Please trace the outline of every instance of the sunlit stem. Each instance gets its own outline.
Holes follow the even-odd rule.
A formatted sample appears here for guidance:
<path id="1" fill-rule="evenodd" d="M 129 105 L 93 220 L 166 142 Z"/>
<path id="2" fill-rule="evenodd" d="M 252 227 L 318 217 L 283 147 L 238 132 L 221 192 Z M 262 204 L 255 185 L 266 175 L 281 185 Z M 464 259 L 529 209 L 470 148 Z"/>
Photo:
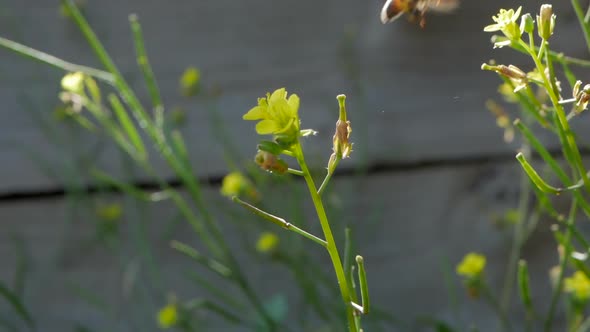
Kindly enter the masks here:
<path id="1" fill-rule="evenodd" d="M 253 213 L 283 228 L 292 231 L 309 239 L 325 247 L 327 246 L 327 242 L 323 240 L 310 233 L 307 232 L 288 222 L 284 219 L 273 215 L 239 199 L 239 198 L 235 196 L 231 199 L 237 203 L 244 207 Z"/>

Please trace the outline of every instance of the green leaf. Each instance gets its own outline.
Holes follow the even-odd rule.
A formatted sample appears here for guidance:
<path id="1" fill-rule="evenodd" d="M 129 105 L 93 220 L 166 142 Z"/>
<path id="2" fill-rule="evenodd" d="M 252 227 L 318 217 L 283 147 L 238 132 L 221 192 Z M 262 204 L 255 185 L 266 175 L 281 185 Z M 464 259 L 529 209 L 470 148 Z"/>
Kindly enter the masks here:
<path id="1" fill-rule="evenodd" d="M 273 141 L 261 141 L 257 147 L 259 150 L 263 151 L 268 152 L 274 155 L 279 155 L 285 150 L 279 144 Z"/>

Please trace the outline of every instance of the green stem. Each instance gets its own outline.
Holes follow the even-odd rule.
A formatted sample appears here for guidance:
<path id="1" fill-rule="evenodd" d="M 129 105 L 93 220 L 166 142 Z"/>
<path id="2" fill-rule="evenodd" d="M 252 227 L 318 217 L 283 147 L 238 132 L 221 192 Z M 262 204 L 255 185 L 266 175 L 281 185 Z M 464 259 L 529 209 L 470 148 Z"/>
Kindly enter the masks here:
<path id="1" fill-rule="evenodd" d="M 581 27 L 583 31 L 586 42 L 589 51 L 590 53 L 590 29 L 585 19 L 585 15 L 581 6 L 579 2 L 579 0 L 571 0 L 572 6 L 573 7 Z"/>
<path id="2" fill-rule="evenodd" d="M 569 246 L 564 246 L 564 253 L 562 258 L 561 256 L 561 261 L 557 284 L 553 290 L 549 309 L 548 310 L 544 324 L 544 331 L 547 332 L 551 331 L 553 321 L 557 308 L 557 303 L 561 295 L 565 273 L 565 269 L 571 253 L 572 247 L 568 245 Z M 565 244 L 571 243 L 572 233 L 572 226 L 574 225 L 578 199 L 575 196 L 570 208 L 570 210 L 568 218 L 566 222 L 568 227 L 567 226 L 564 242 Z"/>
<path id="3" fill-rule="evenodd" d="M 535 136 L 529 128 L 518 119 L 513 123 L 521 132 L 523 135 L 535 150 L 550 167 L 566 187 L 572 186 L 573 182 L 568 176 L 555 159 L 543 145 Z M 590 218 L 590 207 L 583 197 L 579 190 L 574 190 L 573 193 L 574 197 L 578 199 L 578 203 L 586 215 Z"/>
<path id="4" fill-rule="evenodd" d="M 114 76 L 105 71 L 85 66 L 74 64 L 40 51 L 2 37 L 0 37 L 0 45 L 21 55 L 69 72 L 81 72 L 94 77 L 109 84 L 114 84 Z"/>
<path id="5" fill-rule="evenodd" d="M 511 330 L 510 325 L 505 313 L 502 310 L 497 300 L 492 293 L 489 288 L 485 281 L 482 281 L 481 285 L 481 289 L 484 297 L 495 312 L 497 314 L 504 329 L 509 331 Z"/>
<path id="6" fill-rule="evenodd" d="M 323 181 L 318 190 L 318 194 L 321 196 L 327 185 L 331 179 L 332 175 L 333 175 L 334 171 L 339 163 L 341 159 L 341 158 L 336 157 L 332 166 L 330 170 L 330 168 L 328 168 L 326 176 Z"/>
<path id="7" fill-rule="evenodd" d="M 133 14 L 129 16 L 129 19 L 134 38 L 138 66 L 140 67 L 151 98 L 154 108 L 158 109 L 163 107 L 159 90 L 153 71 L 148 59 L 144 43 L 143 33 L 137 15 Z"/>
<path id="8" fill-rule="evenodd" d="M 306 231 L 288 222 L 284 219 L 271 214 L 256 207 L 234 196 L 232 199 L 235 202 L 241 205 L 250 211 L 259 216 L 287 230 L 292 231 L 309 239 L 325 247 L 327 246 L 327 242 Z"/>
<path id="9" fill-rule="evenodd" d="M 299 176 L 303 176 L 303 172 L 302 171 L 290 168 L 288 168 L 287 171 L 288 173 Z"/>
<path id="10" fill-rule="evenodd" d="M 510 303 L 515 275 L 517 268 L 518 261 L 520 257 L 520 252 L 522 248 L 525 224 L 527 217 L 527 212 L 530 200 L 529 185 L 529 180 L 527 174 L 522 174 L 520 184 L 520 193 L 518 209 L 518 222 L 515 226 L 514 231 L 511 251 L 507 271 L 504 282 L 500 308 L 504 314 L 509 312 Z"/>
<path id="11" fill-rule="evenodd" d="M 368 284 L 366 276 L 366 273 L 364 265 L 364 260 L 362 256 L 358 255 L 356 257 L 356 261 L 358 265 L 358 274 L 361 294 L 362 306 L 362 313 L 367 315 L 370 311 L 370 301 L 368 289 Z"/>
<path id="12" fill-rule="evenodd" d="M 300 144 L 298 141 L 295 148 L 296 157 L 301 167 L 314 205 L 327 243 L 327 250 L 331 259 L 336 275 L 342 298 L 346 307 L 346 313 L 348 324 L 348 330 L 351 332 L 357 332 L 353 309 L 351 305 L 351 296 L 347 281 L 339 254 L 322 201 L 307 165 L 305 161 L 303 152 Z"/>
<path id="13" fill-rule="evenodd" d="M 585 183 L 586 190 L 590 192 L 590 182 L 588 179 L 575 138 L 569 126 L 565 112 L 562 105 L 560 104 L 557 90 L 554 83 L 551 78 L 544 74 L 542 74 L 544 85 L 554 107 L 556 116 L 557 116 L 558 129 L 564 137 L 564 148 L 570 151 L 572 154 L 573 162 Z M 520 43 L 526 48 L 533 59 L 539 73 L 545 73 L 545 67 L 537 56 L 537 54 L 525 43 L 521 39 Z M 546 55 L 547 65 L 550 71 L 549 76 L 554 77 L 552 64 L 547 50 Z M 542 40 L 541 48 L 547 47 L 547 40 Z"/>

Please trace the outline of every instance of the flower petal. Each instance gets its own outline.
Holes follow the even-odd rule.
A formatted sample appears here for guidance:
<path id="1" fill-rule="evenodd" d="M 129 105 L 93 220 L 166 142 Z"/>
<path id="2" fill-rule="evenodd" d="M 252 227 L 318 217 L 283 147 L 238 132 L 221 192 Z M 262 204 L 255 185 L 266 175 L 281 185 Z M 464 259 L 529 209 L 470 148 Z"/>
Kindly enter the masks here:
<path id="1" fill-rule="evenodd" d="M 260 121 L 256 126 L 256 130 L 258 134 L 263 135 L 272 134 L 281 129 L 278 125 L 277 122 L 272 120 L 266 119 L 267 120 Z"/>
<path id="2" fill-rule="evenodd" d="M 498 24 L 492 24 L 485 27 L 484 27 L 483 31 L 488 32 L 493 32 L 501 30 L 501 26 Z"/>
<path id="3" fill-rule="evenodd" d="M 290 118 L 287 123 L 283 126 L 282 123 L 280 124 L 282 125 L 280 129 L 279 127 L 274 133 L 277 134 L 281 134 L 285 132 L 290 129 L 292 124 L 293 124 L 294 120 L 294 118 Z"/>
<path id="4" fill-rule="evenodd" d="M 269 98 L 269 103 L 273 103 L 281 99 L 286 99 L 287 92 L 285 88 L 281 88 L 276 90 L 275 90 Z"/>
<path id="5" fill-rule="evenodd" d="M 256 120 L 265 119 L 267 116 L 267 107 L 263 106 L 255 106 L 246 113 L 243 117 L 244 120 Z"/>
<path id="6" fill-rule="evenodd" d="M 292 116 L 296 116 L 300 104 L 300 100 L 298 96 L 296 94 L 292 94 L 288 99 L 288 104 L 291 109 L 292 115 Z"/>

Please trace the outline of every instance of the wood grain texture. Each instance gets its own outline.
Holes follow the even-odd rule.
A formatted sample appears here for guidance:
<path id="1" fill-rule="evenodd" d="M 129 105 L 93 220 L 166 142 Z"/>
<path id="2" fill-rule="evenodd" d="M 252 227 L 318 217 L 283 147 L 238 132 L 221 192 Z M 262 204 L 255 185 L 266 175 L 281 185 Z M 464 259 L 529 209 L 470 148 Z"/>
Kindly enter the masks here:
<path id="1" fill-rule="evenodd" d="M 494 75 L 480 70 L 481 63 L 493 58 L 531 68 L 526 59 L 505 50 L 492 51 L 488 34 L 480 31 L 500 6 L 513 6 L 510 1 L 500 2 L 465 0 L 454 14 L 446 16 L 429 15 L 426 29 L 421 29 L 402 20 L 383 27 L 378 19 L 380 1 L 333 0 L 271 1 L 177 1 L 167 4 L 157 1 L 88 1 L 84 13 L 125 75 L 148 106 L 148 99 L 137 67 L 126 15 L 137 12 L 143 25 L 147 47 L 168 111 L 179 105 L 188 111 L 188 121 L 184 130 L 197 173 L 204 177 L 223 175 L 227 169 L 223 146 L 217 137 L 210 110 L 214 107 L 229 140 L 239 147 L 238 161 L 250 160 L 255 150 L 253 124 L 242 121 L 241 116 L 267 91 L 284 86 L 301 96 L 303 125 L 321 132 L 308 143 L 310 153 L 324 161 L 329 155 L 337 107 L 335 95 L 347 93 L 357 152 L 349 166 L 375 163 L 388 164 L 512 154 L 515 147 L 505 145 L 493 118 L 483 106 L 486 99 L 496 97 L 495 89 L 499 81 Z M 53 162 L 62 160 L 68 143 L 56 145 L 40 131 L 30 112 L 49 114 L 57 104 L 58 82 L 63 73 L 0 50 L 0 97 L 2 101 L 0 131 L 1 163 L 0 192 L 34 191 L 63 184 L 47 175 L 22 151 L 26 148 L 41 153 Z M 98 66 L 89 48 L 72 22 L 58 16 L 58 0 L 32 6 L 20 0 L 3 0 L 0 4 L 0 34 L 76 63 Z M 559 20 L 553 48 L 587 58 L 574 15 L 566 2 L 555 5 Z M 202 69 L 204 84 L 209 89 L 220 89 L 221 95 L 213 104 L 179 97 L 178 77 L 189 64 Z M 111 147 L 97 155 L 99 165 L 118 174 L 123 173 L 113 160 Z M 152 159 L 161 175 L 172 174 L 158 158 Z M 525 11 L 535 12 L 541 1 L 525 1 Z M 92 138 L 83 137 L 76 143 L 90 150 Z M 587 126 L 581 123 L 578 133 L 583 139 L 588 137 Z"/>
<path id="2" fill-rule="evenodd" d="M 513 184 L 519 181 L 520 171 L 513 163 L 475 165 L 455 168 L 427 169 L 394 175 L 380 175 L 367 178 L 337 178 L 326 193 L 329 204 L 329 215 L 337 224 L 335 234 L 341 239 L 344 224 L 352 227 L 357 250 L 365 259 L 374 307 L 385 311 L 408 323 L 428 315 L 454 322 L 459 331 L 474 323 L 482 327 L 481 331 L 495 331 L 498 323 L 485 304 L 467 297 L 453 269 L 466 252 L 477 251 L 489 257 L 485 276 L 493 289 L 499 289 L 509 250 L 509 241 L 491 220 L 516 205 L 518 193 Z M 90 211 L 83 203 L 59 199 L 0 206 L 0 217 L 5 229 L 0 234 L 1 280 L 10 280 L 17 259 L 9 238 L 13 233 L 22 238 L 28 247 L 32 271 L 27 280 L 26 302 L 46 331 L 65 331 L 77 322 L 100 330 L 127 331 L 135 327 L 142 331 L 156 331 L 151 316 L 164 299 L 162 294 L 173 292 L 183 299 L 204 295 L 182 275 L 195 267 L 193 263 L 167 247 L 163 229 L 168 229 L 175 214 L 168 203 L 142 208 L 160 273 L 161 295 L 143 303 L 130 300 L 146 289 L 152 281 L 148 266 L 138 251 L 132 206 L 127 206 L 121 225 L 121 251 L 111 252 L 99 246 L 83 246 L 96 234 Z M 288 294 L 290 306 L 297 302 L 297 292 L 290 274 L 270 261 L 248 253 L 258 233 L 263 230 L 275 230 L 280 235 L 282 250 L 293 251 L 293 235 L 248 215 L 239 218 L 226 214 L 234 208 L 217 195 L 217 187 L 204 191 L 216 217 L 222 220 L 224 232 L 239 256 L 258 292 L 264 297 L 279 293 Z M 546 310 L 550 287 L 546 271 L 557 262 L 554 242 L 549 231 L 550 221 L 543 220 L 522 253 L 530 265 L 532 294 L 539 310 Z M 293 183 L 295 189 L 276 187 L 262 192 L 265 205 L 288 220 L 295 222 L 298 208 L 304 209 L 310 231 L 317 234 L 321 232 L 313 216 L 313 207 L 305 197 L 300 201 L 304 183 Z M 107 316 L 73 294 L 71 284 L 76 284 L 97 294 L 113 313 Z M 182 222 L 168 234 L 172 238 L 195 244 L 192 233 Z M 455 316 L 443 272 L 447 265 L 459 305 Z M 328 257 L 312 245 L 304 250 L 314 253 L 317 261 L 330 267 Z M 524 321 L 515 293 L 513 314 L 516 322 Z M 213 324 L 206 331 L 239 331 Z M 119 201 L 120 197 L 99 197 L 99 201 Z M 388 327 L 381 331 L 407 331 L 407 329 Z M 134 280 L 131 296 L 127 291 L 130 280 Z M 141 303 L 141 309 L 131 303 Z M 557 207 L 565 212 L 568 207 Z M 289 195 L 276 194 L 285 191 Z"/>

